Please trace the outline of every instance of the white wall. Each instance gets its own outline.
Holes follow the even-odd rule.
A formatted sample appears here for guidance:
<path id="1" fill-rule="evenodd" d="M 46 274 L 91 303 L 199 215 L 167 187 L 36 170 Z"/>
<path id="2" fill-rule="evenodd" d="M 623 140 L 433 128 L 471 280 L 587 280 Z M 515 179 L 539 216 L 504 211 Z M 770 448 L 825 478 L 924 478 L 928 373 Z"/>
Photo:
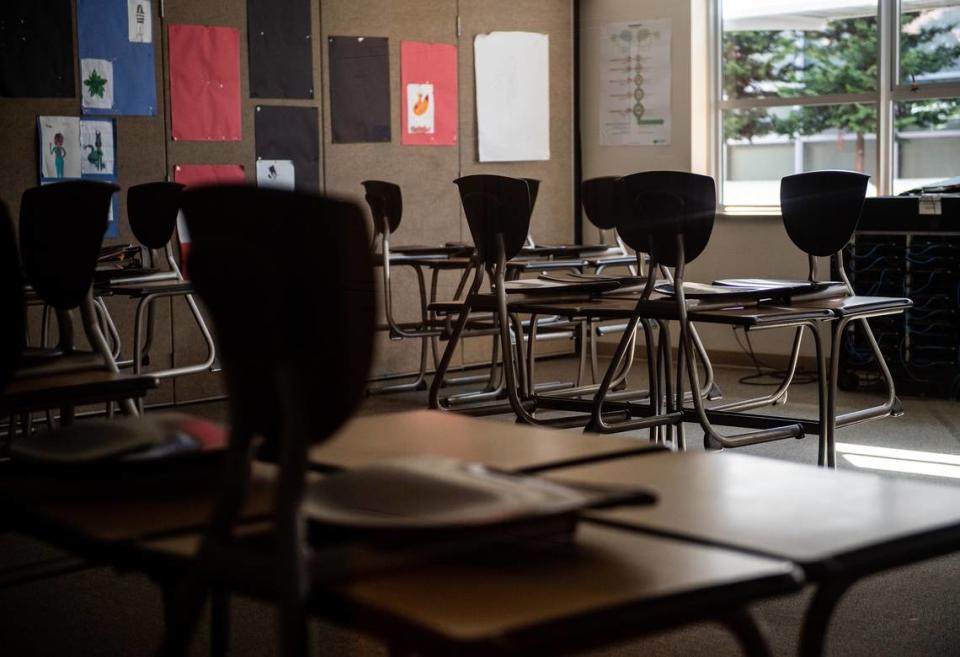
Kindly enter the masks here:
<path id="1" fill-rule="evenodd" d="M 583 178 L 605 175 L 622 175 L 642 170 L 671 169 L 709 173 L 709 101 L 707 0 L 581 0 L 581 119 Z M 672 18 L 672 138 L 669 146 L 601 146 L 599 142 L 600 41 L 602 24 L 653 18 Z M 750 277 L 805 278 L 807 258 L 791 244 L 778 217 L 736 216 L 718 216 L 708 249 L 688 269 L 689 280 L 708 281 L 723 277 Z M 701 331 L 710 351 L 741 352 L 729 327 L 702 327 Z M 787 354 L 790 338 L 782 332 L 761 332 L 752 337 L 754 349 L 761 354 Z M 593 232 L 585 225 L 585 236 L 592 238 Z"/>

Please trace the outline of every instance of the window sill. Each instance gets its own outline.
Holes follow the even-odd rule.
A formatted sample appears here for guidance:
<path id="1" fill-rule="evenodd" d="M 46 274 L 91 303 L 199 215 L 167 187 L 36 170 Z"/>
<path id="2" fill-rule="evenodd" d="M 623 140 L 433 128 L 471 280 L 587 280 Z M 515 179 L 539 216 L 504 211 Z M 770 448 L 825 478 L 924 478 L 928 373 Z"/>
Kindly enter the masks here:
<path id="1" fill-rule="evenodd" d="M 754 207 L 744 206 L 731 206 L 729 207 L 722 207 L 717 211 L 718 216 L 725 218 L 770 218 L 779 219 L 782 217 L 780 208 L 776 207 L 758 206 Z"/>

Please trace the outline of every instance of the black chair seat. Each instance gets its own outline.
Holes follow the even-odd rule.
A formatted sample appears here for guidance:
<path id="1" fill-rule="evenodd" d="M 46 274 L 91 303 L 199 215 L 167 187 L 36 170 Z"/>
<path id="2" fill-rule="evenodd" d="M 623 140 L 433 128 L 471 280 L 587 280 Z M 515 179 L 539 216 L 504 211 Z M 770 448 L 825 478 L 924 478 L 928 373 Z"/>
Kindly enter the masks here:
<path id="1" fill-rule="evenodd" d="M 191 282 L 176 279 L 172 280 L 167 280 L 153 281 L 135 284 L 125 285 L 121 284 L 111 286 L 111 290 L 116 294 L 133 297 L 140 297 L 155 294 L 188 294 L 193 292 L 193 286 Z"/>
<path id="2" fill-rule="evenodd" d="M 595 258 L 587 258 L 586 261 L 589 267 L 594 268 L 600 267 L 621 266 L 627 266 L 636 265 L 637 261 L 637 257 L 630 255 L 617 255 L 613 256 L 606 256 Z"/>
<path id="3" fill-rule="evenodd" d="M 505 289 L 508 295 L 541 296 L 545 295 L 555 297 L 559 295 L 585 295 L 600 293 L 621 287 L 619 282 L 613 279 L 593 278 L 586 278 L 571 280 L 560 280 L 540 277 L 542 278 L 509 281 L 505 282 Z"/>
<path id="4" fill-rule="evenodd" d="M 130 267 L 99 267 L 95 270 L 94 279 L 94 285 L 106 285 L 113 281 L 121 281 L 128 278 L 136 278 L 144 276 L 152 276 L 161 273 L 167 273 L 154 268 Z"/>
<path id="5" fill-rule="evenodd" d="M 511 271 L 529 272 L 574 269 L 580 269 L 587 266 L 587 261 L 582 259 L 548 260 L 531 260 L 515 259 L 507 262 L 507 269 Z"/>
<path id="6" fill-rule="evenodd" d="M 844 318 L 882 314 L 905 311 L 913 306 L 912 300 L 905 298 L 862 296 L 856 295 L 842 298 L 805 302 L 794 307 L 826 309 L 832 312 L 836 317 Z"/>
<path id="7" fill-rule="evenodd" d="M 93 352 L 81 351 L 67 353 L 57 350 L 44 350 L 37 348 L 27 348 L 20 366 L 14 373 L 13 378 L 16 380 L 80 372 L 87 372 L 100 369 L 108 369 L 101 355 Z"/>
<path id="8" fill-rule="evenodd" d="M 468 244 L 451 244 L 441 245 L 407 245 L 395 246 L 391 245 L 390 249 L 392 253 L 398 254 L 424 256 L 432 255 L 446 257 L 467 256 L 473 253 L 473 246 Z"/>

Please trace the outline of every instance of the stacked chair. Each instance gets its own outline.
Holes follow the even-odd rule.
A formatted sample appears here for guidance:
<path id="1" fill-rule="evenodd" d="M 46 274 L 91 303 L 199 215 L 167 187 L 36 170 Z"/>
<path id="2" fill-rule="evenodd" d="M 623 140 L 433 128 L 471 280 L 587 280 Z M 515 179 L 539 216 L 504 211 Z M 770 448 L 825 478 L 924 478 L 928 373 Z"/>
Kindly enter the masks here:
<path id="1" fill-rule="evenodd" d="M 428 363 L 428 347 L 432 347 L 436 356 L 436 339 L 443 334 L 443 330 L 428 311 L 428 304 L 436 301 L 440 271 L 463 271 L 457 295 L 462 288 L 466 273 L 471 264 L 472 248 L 466 245 L 418 246 L 399 246 L 390 244 L 393 234 L 399 229 L 403 215 L 402 191 L 398 185 L 386 181 L 368 180 L 362 183 L 372 219 L 373 233 L 372 249 L 375 264 L 381 268 L 385 324 L 378 324 L 378 330 L 387 332 L 392 340 L 416 339 L 420 341 L 419 366 L 413 381 L 370 388 L 369 393 L 386 393 L 425 389 Z M 395 319 L 392 269 L 398 266 L 410 267 L 416 275 L 419 295 L 419 320 L 404 322 Z M 431 270 L 429 301 L 424 272 L 425 268 Z"/>
<path id="2" fill-rule="evenodd" d="M 166 267 L 154 267 L 144 270 L 110 272 L 110 276 L 101 278 L 97 287 L 98 293 L 119 296 L 137 300 L 134 327 L 133 354 L 131 360 L 119 362 L 124 366 L 132 366 L 134 373 L 140 374 L 150 362 L 149 355 L 153 340 L 155 325 L 154 305 L 157 300 L 174 297 L 183 297 L 206 345 L 207 354 L 205 359 L 197 363 L 154 369 L 149 373 L 158 378 L 169 378 L 207 371 L 214 366 L 216 355 L 215 343 L 192 293 L 192 283 L 186 279 L 174 256 L 172 242 L 175 237 L 183 185 L 171 182 L 153 182 L 130 187 L 127 192 L 127 206 L 130 225 L 136 239 L 145 248 L 151 264 L 163 262 Z M 120 355 L 120 341 L 117 336 L 115 354 Z"/>
<path id="3" fill-rule="evenodd" d="M 430 391 L 430 408 L 450 409 L 452 400 L 441 398 L 441 386 L 457 346 L 463 337 L 475 334 L 476 328 L 497 334 L 500 342 L 496 344 L 504 359 L 503 373 L 507 395 L 517 386 L 517 381 L 526 388 L 527 374 L 534 364 L 534 345 L 543 330 L 569 338 L 575 330 L 584 338 L 584 322 L 567 322 L 550 315 L 525 321 L 518 317 L 501 311 L 500 296 L 520 299 L 532 296 L 552 298 L 573 293 L 582 295 L 588 290 L 609 286 L 606 282 L 583 280 L 572 283 L 545 277 L 530 279 L 518 279 L 518 272 L 529 270 L 523 256 L 537 186 L 529 180 L 490 175 L 474 175 L 455 180 L 476 249 L 476 259 L 472 271 L 472 279 L 462 302 L 433 304 L 432 308 L 445 314 L 453 324 Z M 467 409 L 472 413 L 491 413 L 505 410 L 504 404 L 498 401 L 487 407 L 487 402 L 503 397 L 500 390 L 474 395 L 471 400 L 477 402 Z M 553 269 L 580 269 L 584 262 L 557 260 L 536 264 Z M 516 369 L 516 358 L 523 360 L 523 341 L 528 342 L 525 370 Z M 586 351 L 581 352 L 578 380 L 582 378 Z M 488 282 L 492 292 L 485 291 L 484 282 Z M 519 261 L 521 268 L 512 267 Z"/>
<path id="4" fill-rule="evenodd" d="M 911 305 L 908 299 L 854 297 L 848 283 L 817 280 L 814 268 L 808 281 L 726 280 L 711 285 L 685 282 L 685 267 L 706 248 L 715 220 L 716 193 L 713 179 L 689 173 L 664 171 L 633 174 L 616 181 L 614 199 L 618 233 L 627 245 L 650 258 L 645 281 L 599 277 L 556 289 L 538 299 L 510 299 L 508 286 L 495 284 L 495 306 L 500 318 L 501 343 L 508 346 L 511 330 L 518 334 L 517 317 L 519 313 L 559 315 L 574 321 L 626 320 L 621 339 L 598 389 L 539 393 L 532 382 L 530 360 L 523 357 L 522 344 L 507 353 L 512 361 L 505 366 L 512 409 L 523 422 L 569 426 L 585 424 L 590 431 L 611 432 L 650 428 L 653 438 L 673 441 L 677 448 L 685 448 L 683 421 L 697 421 L 704 430 L 704 446 L 711 449 L 735 447 L 817 433 L 820 437 L 819 464 L 835 467 L 835 427 L 899 413 L 899 407 L 888 372 L 883 374 L 889 385 L 888 401 L 879 406 L 836 416 L 836 379 L 842 334 L 854 319 L 867 329 L 866 318 L 899 313 Z M 702 384 L 697 357 L 699 345 L 694 325 L 704 323 L 738 326 L 747 330 L 793 329 L 795 339 L 785 382 L 772 394 L 710 406 L 705 402 L 711 387 Z M 866 188 L 865 177 L 845 172 L 817 172 L 784 179 L 784 218 L 792 238 L 810 257 L 836 255 L 849 240 L 858 220 Z M 815 421 L 752 414 L 747 411 L 782 401 L 794 373 L 804 330 L 812 335 L 817 352 L 819 413 Z M 500 259 L 509 258 L 513 244 L 508 212 L 497 206 L 506 196 L 502 193 L 497 201 L 490 195 L 476 212 L 490 214 L 485 223 L 494 227 L 486 238 L 495 276 Z M 649 390 L 614 391 L 633 348 L 638 327 L 642 329 L 647 343 Z M 673 361 L 669 323 L 680 325 L 675 365 Z M 829 369 L 822 336 L 830 327 L 834 337 Z M 568 411 L 576 415 L 543 420 L 536 410 Z M 715 426 L 748 428 L 745 432 L 722 434 Z M 653 325 L 659 326 L 658 345 L 654 348 Z M 665 280 L 658 280 L 658 272 L 666 272 Z M 430 403 L 439 408 L 436 396 Z"/>
<path id="5" fill-rule="evenodd" d="M 25 350 L 17 377 L 23 379 L 32 377 L 83 372 L 118 373 L 119 367 L 101 329 L 93 289 L 94 274 L 107 221 L 112 195 L 118 190 L 114 185 L 84 181 L 71 181 L 31 189 L 24 192 L 21 203 L 19 241 L 19 251 L 26 280 L 32 294 L 55 312 L 58 320 L 58 344 L 54 347 L 29 348 Z M 85 350 L 76 347 L 73 314 L 78 309 L 80 314 L 82 330 L 91 349 Z M 61 420 L 68 425 L 73 418 L 73 405 L 61 407 Z M 131 400 L 123 401 L 124 412 L 133 413 L 137 410 Z"/>

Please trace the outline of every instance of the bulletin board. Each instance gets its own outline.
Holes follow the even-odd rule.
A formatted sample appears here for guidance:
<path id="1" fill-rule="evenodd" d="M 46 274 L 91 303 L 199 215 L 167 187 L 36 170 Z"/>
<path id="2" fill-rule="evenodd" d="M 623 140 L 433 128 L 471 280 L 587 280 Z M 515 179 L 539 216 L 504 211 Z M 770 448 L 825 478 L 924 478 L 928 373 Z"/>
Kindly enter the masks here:
<path id="1" fill-rule="evenodd" d="M 573 4 L 554 0 L 465 2 L 454 0 L 310 0 L 310 50 L 314 98 L 251 98 L 247 21 L 248 0 L 155 0 L 152 4 L 158 116 L 117 116 L 117 158 L 123 190 L 135 184 L 172 178 L 177 164 L 243 164 L 248 182 L 256 181 L 255 112 L 256 105 L 316 108 L 320 125 L 319 190 L 363 202 L 361 180 L 380 179 L 396 182 L 404 191 L 404 218 L 395 245 L 470 241 L 453 179 L 475 172 L 542 178 L 545 182 L 532 223 L 534 236 L 540 243 L 573 241 Z M 526 30 L 550 35 L 551 160 L 543 162 L 479 164 L 477 154 L 474 90 L 473 41 L 475 34 L 499 30 Z M 171 141 L 167 28 L 171 23 L 232 27 L 240 30 L 241 140 L 205 142 Z M 391 142 L 385 143 L 332 144 L 328 68 L 325 45 L 329 36 L 358 35 L 389 39 Z M 452 44 L 458 48 L 459 124 L 456 145 L 403 145 L 401 137 L 401 41 Z M 37 115 L 81 116 L 79 86 L 75 78 L 73 98 L 0 98 L 0 122 L 4 127 L 5 158 L 0 163 L 0 198 L 17 217 L 21 192 L 37 184 Z M 177 325 L 177 366 L 203 358 L 206 349 L 182 302 L 170 303 L 157 319 L 157 354 L 170 353 L 171 332 L 162 327 Z M 414 371 L 417 358 L 411 342 L 400 348 L 381 335 L 374 375 Z M 196 375 L 176 380 L 176 397 L 181 400 L 205 397 L 220 392 L 217 375 Z M 416 297 L 416 284 L 411 272 L 398 272 L 394 297 L 399 309 L 409 308 Z M 122 335 L 132 335 L 132 312 L 119 305 L 116 314 Z M 490 341 L 486 339 L 469 348 L 468 361 L 479 362 L 488 357 Z M 120 241 L 134 241 L 126 223 L 125 191 L 120 202 Z M 441 280 L 440 297 L 451 294 L 457 281 Z M 163 401 L 173 396 L 171 381 L 163 382 L 164 394 L 150 400 Z M 79 62 L 75 37 L 72 46 L 74 62 Z M 76 0 L 70 0 L 71 11 L 76 15 Z"/>

